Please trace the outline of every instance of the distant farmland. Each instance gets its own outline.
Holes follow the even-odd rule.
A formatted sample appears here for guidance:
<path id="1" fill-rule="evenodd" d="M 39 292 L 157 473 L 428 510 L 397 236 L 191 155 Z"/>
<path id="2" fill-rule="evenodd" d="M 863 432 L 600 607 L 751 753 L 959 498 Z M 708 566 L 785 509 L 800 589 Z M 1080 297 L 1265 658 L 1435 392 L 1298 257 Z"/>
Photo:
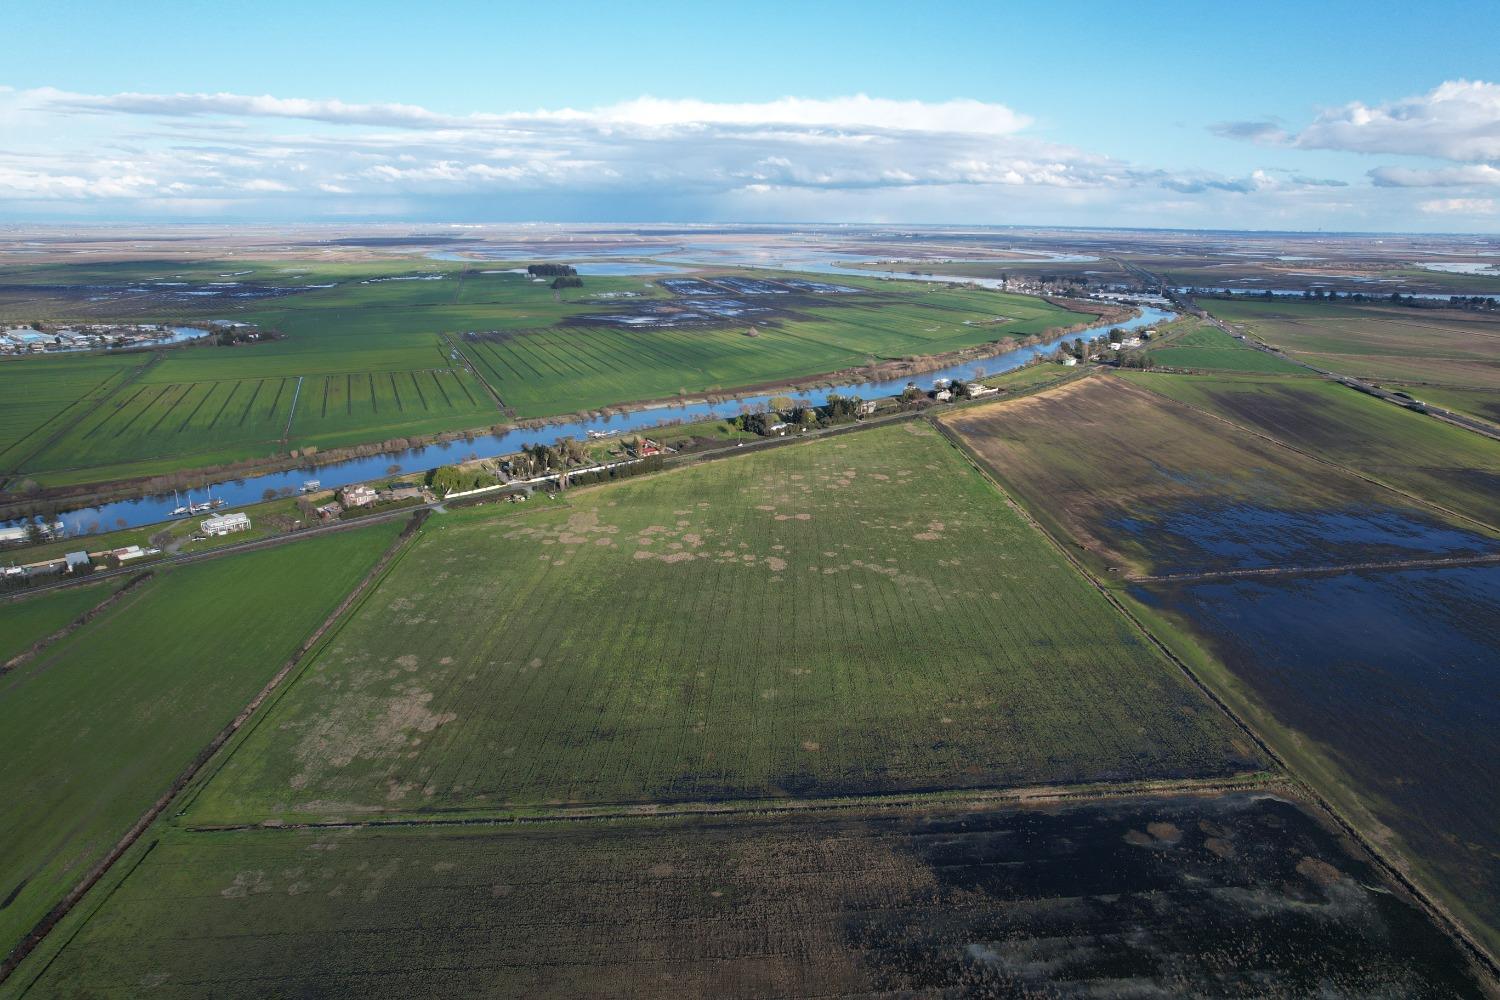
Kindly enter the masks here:
<path id="1" fill-rule="evenodd" d="M 229 317 L 281 334 L 280 339 L 231 347 L 194 346 L 118 357 L 31 357 L 0 360 L 0 474 L 49 486 L 83 484 L 350 445 L 493 426 L 506 420 L 556 416 L 613 405 L 806 378 L 895 358 L 933 355 L 1078 325 L 1093 318 L 1029 296 L 854 277 L 837 286 L 787 275 L 737 270 L 655 284 L 634 278 L 593 277 L 565 297 L 508 269 L 479 269 L 432 261 L 396 260 L 378 266 L 297 263 L 104 265 L 17 268 L 0 291 L 0 312 L 63 319 L 201 322 Z"/>
<path id="2" fill-rule="evenodd" d="M 1152 347 L 1146 354 L 1156 365 L 1172 368 L 1238 372 L 1261 372 L 1287 374 L 1307 373 L 1306 369 L 1239 341 L 1213 326 L 1204 324 L 1160 347 Z"/>
<path id="3" fill-rule="evenodd" d="M 1281 348 L 1302 360 L 1351 376 L 1456 386 L 1484 387 L 1500 391 L 1500 319 L 1490 315 L 1459 311 L 1338 303 L 1264 302 L 1204 300 L 1213 315 L 1247 328 L 1257 338 Z"/>
<path id="4" fill-rule="evenodd" d="M 1035 534 L 954 450 L 923 425 L 912 423 L 715 463 L 573 496 L 568 509 L 499 520 L 481 511 L 435 520 L 373 595 L 199 795 L 190 814 L 195 824 L 392 813 L 437 814 L 647 801 L 806 796 L 1226 774 L 1261 765 L 1208 704 Z"/>

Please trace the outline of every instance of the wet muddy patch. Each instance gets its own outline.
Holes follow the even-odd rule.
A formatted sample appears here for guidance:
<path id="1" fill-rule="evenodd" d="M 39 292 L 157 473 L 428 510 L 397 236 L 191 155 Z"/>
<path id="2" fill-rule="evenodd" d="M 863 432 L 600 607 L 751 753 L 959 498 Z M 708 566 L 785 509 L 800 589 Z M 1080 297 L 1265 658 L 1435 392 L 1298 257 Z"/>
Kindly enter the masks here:
<path id="1" fill-rule="evenodd" d="M 1136 597 L 1184 621 L 1279 720 L 1325 753 L 1348 774 L 1378 816 L 1415 853 L 1439 871 L 1449 888 L 1500 928 L 1500 799 L 1487 791 L 1500 786 L 1500 566 L 1339 574 L 1307 578 L 1251 579 L 1134 588 Z"/>

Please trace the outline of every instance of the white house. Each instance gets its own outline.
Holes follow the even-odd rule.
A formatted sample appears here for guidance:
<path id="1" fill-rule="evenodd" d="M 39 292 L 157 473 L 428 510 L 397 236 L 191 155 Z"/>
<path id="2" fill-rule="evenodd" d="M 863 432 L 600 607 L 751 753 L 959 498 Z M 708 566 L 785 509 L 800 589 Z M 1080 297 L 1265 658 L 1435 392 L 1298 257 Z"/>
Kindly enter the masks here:
<path id="1" fill-rule="evenodd" d="M 362 484 L 358 484 L 342 489 L 339 498 L 346 509 L 361 507 L 374 503 L 377 499 L 377 492 L 369 486 Z"/>
<path id="2" fill-rule="evenodd" d="M 247 515 L 241 512 L 229 513 L 231 514 L 218 515 L 208 518 L 200 522 L 200 528 L 207 536 L 221 536 L 242 531 L 248 531 L 251 527 L 251 522 Z"/>
<path id="3" fill-rule="evenodd" d="M 1071 355 L 1065 355 L 1060 362 L 1065 366 L 1074 366 L 1078 363 L 1077 358 Z"/>

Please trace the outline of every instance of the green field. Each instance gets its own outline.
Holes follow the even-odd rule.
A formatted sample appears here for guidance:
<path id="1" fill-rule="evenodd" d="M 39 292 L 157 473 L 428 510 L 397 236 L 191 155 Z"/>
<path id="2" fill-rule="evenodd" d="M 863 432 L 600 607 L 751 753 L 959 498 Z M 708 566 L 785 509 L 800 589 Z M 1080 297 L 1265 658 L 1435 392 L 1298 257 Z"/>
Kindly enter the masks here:
<path id="1" fill-rule="evenodd" d="M 1492 527 L 1500 526 L 1500 442 L 1391 404 L 1328 381 L 1205 377 L 1132 373 L 1125 376 L 1135 384 L 1204 409 L 1437 504 L 1479 520 Z"/>
<path id="2" fill-rule="evenodd" d="M 1251 347 L 1208 324 L 1201 324 L 1164 346 L 1151 348 L 1146 354 L 1157 366 L 1173 368 L 1220 371 L 1305 374 L 1307 370 L 1275 356 Z"/>
<path id="3" fill-rule="evenodd" d="M 485 511 L 436 518 L 339 636 L 236 751 L 191 807 L 194 824 L 385 813 L 431 814 L 625 802 L 799 796 L 1220 774 L 1255 765 L 1253 751 L 1233 740 L 1214 711 L 1002 501 L 989 484 L 926 426 L 916 422 L 719 462 L 573 495 L 569 507 L 497 522 Z"/>
<path id="4" fill-rule="evenodd" d="M 280 339 L 232 347 L 190 346 L 125 357 L 42 357 L 0 362 L 0 389 L 10 380 L 17 390 L 0 396 L 0 472 L 47 487 L 86 484 L 343 446 L 492 426 L 505 420 L 555 416 L 621 404 L 800 379 L 896 358 L 938 354 L 1075 325 L 1090 318 L 1030 297 L 946 286 L 852 278 L 842 283 L 858 292 L 740 295 L 752 308 L 743 318 L 639 328 L 592 319 L 656 304 L 680 311 L 695 300 L 642 278 L 594 277 L 564 295 L 505 268 L 399 258 L 379 264 L 313 264 L 297 262 L 83 265 L 16 268 L 0 301 L 0 316 L 193 323 L 227 318 L 281 333 Z M 725 270 L 710 277 L 734 280 L 784 276 Z M 213 282 L 254 289 L 239 300 Z M 69 281 L 88 291 L 118 294 L 65 294 Z M 732 286 L 719 285 L 718 299 L 738 295 Z"/>
<path id="5" fill-rule="evenodd" d="M 111 585 L 72 587 L 27 598 L 0 603 L 0 665 L 4 663 L 36 642 L 63 627 L 105 599 L 111 591 Z"/>
<path id="6" fill-rule="evenodd" d="M 1384 387 L 1394 391 L 1404 391 L 1414 398 L 1444 409 L 1500 425 L 1500 388 L 1456 388 L 1445 386 L 1385 383 Z"/>
<path id="7" fill-rule="evenodd" d="M 127 375 L 147 360 L 142 356 L 58 357 L 48 357 L 0 360 L 0 478 L 46 444 L 48 435 L 43 428 L 60 426 L 66 418 L 80 416 L 125 384 Z"/>
<path id="8" fill-rule="evenodd" d="M 1500 319 L 1491 314 L 1448 310 L 1321 302 L 1204 301 L 1214 315 L 1247 330 L 1255 338 L 1280 348 L 1298 359 L 1341 374 L 1373 379 L 1405 380 L 1422 383 L 1500 388 Z"/>
<path id="9" fill-rule="evenodd" d="M 393 538 L 398 526 L 384 525 L 165 570 L 79 630 L 0 679 L 0 750 L 7 763 L 0 781 L 0 897 L 0 952 L 7 952 L 95 864 L 267 682 L 302 641 L 341 601 Z M 87 587 L 0 606 L 0 634 L 6 647 L 46 632 L 49 625 L 102 598 L 102 588 Z"/>

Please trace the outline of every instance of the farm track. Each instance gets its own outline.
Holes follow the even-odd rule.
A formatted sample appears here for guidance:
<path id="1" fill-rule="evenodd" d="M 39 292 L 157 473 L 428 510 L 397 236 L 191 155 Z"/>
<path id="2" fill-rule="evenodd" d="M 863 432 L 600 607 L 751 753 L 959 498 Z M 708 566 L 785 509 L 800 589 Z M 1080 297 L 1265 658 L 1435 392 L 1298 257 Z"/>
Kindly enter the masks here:
<path id="1" fill-rule="evenodd" d="M 1400 570 L 1487 565 L 1500 564 L 1500 553 L 1476 556 L 1359 562 L 1308 566 L 1270 567 L 1157 575 L 1132 575 L 1123 577 L 1128 583 L 1195 582 L 1243 578 L 1323 575 L 1362 571 Z"/>
<path id="2" fill-rule="evenodd" d="M 4 982 L 26 957 L 143 835 L 216 754 L 255 713 L 328 633 L 361 598 L 382 575 L 391 562 L 410 546 L 423 515 L 413 515 L 412 527 L 401 532 L 366 574 L 230 723 L 225 726 L 179 775 L 167 789 L 110 850 L 0 963 L 0 985 Z M 132 589 L 127 586 L 116 594 Z"/>
<path id="3" fill-rule="evenodd" d="M 1016 501 L 956 432 L 937 419 L 928 420 L 1002 496 L 1010 507 L 1037 532 L 1138 631 L 1148 643 L 1165 655 L 1210 702 L 1273 763 L 1324 816 L 1370 857 L 1374 866 L 1413 898 L 1429 917 L 1481 967 L 1492 980 L 1500 980 L 1500 963 L 1436 897 L 1420 886 L 1400 862 L 1387 856 L 1378 839 L 1347 818 L 1316 786 L 1292 769 L 1284 756 L 1182 659 L 1122 602 L 1108 586 L 1096 577 L 1067 547 Z"/>
<path id="4" fill-rule="evenodd" d="M 465 366 L 479 381 L 490 395 L 500 410 L 504 411 L 506 407 L 504 400 L 490 383 L 480 372 L 477 367 L 459 345 L 454 342 L 447 334 L 441 334 L 442 338 L 452 352 L 456 353 L 463 362 Z"/>
<path id="5" fill-rule="evenodd" d="M 1129 392 L 1146 394 L 1184 407 L 1196 414 L 1227 426 L 1367 483 L 1392 492 L 1408 500 L 1477 526 L 1493 533 L 1500 533 L 1500 527 L 1442 505 L 1433 500 L 1407 491 L 1360 471 L 1298 447 L 1265 432 L 1236 422 L 1213 412 L 1119 378 L 1115 382 L 1127 385 Z"/>

